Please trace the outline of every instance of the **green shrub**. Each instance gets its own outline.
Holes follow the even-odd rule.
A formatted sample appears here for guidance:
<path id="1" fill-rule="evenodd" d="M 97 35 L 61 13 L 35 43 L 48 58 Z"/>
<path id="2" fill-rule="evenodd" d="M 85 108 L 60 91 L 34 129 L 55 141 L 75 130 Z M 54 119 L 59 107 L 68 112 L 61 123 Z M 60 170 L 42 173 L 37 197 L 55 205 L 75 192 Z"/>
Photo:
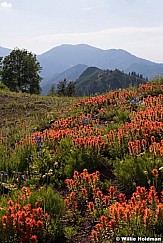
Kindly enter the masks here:
<path id="1" fill-rule="evenodd" d="M 47 212 L 50 216 L 50 223 L 48 227 L 48 231 L 47 238 L 48 242 L 50 242 L 50 240 L 55 239 L 63 235 L 63 231 L 62 224 L 60 220 L 64 213 L 65 208 L 63 199 L 62 198 L 59 194 L 53 190 L 51 186 L 45 186 L 47 187 L 43 187 L 36 191 L 35 192 L 34 190 L 29 199 L 29 203 L 30 201 L 31 205 L 34 205 L 36 201 L 38 202 L 43 209 L 46 214 Z"/>
<path id="2" fill-rule="evenodd" d="M 0 91 L 9 91 L 8 87 L 2 83 L 0 81 Z"/>

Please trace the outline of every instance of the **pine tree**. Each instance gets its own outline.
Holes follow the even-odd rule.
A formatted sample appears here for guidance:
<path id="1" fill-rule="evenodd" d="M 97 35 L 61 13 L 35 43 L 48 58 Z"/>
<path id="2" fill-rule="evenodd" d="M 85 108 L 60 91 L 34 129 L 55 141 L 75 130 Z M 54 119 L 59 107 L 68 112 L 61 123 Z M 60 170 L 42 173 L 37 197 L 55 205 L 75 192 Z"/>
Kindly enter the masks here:
<path id="1" fill-rule="evenodd" d="M 48 93 L 48 96 L 55 96 L 56 94 L 56 92 L 54 84 L 53 84 L 50 89 Z"/>
<path id="2" fill-rule="evenodd" d="M 57 86 L 57 94 L 61 96 L 65 96 L 66 94 L 67 81 L 65 78 L 64 80 L 59 82 Z"/>

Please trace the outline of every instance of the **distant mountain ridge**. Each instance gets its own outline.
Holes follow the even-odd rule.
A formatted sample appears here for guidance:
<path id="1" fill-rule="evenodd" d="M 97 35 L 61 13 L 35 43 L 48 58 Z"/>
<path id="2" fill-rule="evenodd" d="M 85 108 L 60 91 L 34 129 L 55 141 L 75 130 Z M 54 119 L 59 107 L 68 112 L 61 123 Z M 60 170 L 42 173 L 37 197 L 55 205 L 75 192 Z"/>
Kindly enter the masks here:
<path id="1" fill-rule="evenodd" d="M 84 44 L 72 45 L 68 44 L 65 44 L 55 47 L 48 51 L 40 55 L 37 55 L 37 58 L 42 68 L 41 77 L 42 75 L 43 79 L 40 86 L 44 89 L 46 94 L 52 84 L 55 84 L 65 78 L 73 81 L 79 78 L 79 77 L 84 70 L 81 67 L 96 67 L 103 70 L 107 69 L 112 70 L 118 69 L 127 73 L 134 71 L 135 72 L 141 74 L 149 79 L 150 79 L 158 75 L 163 75 L 163 63 L 159 64 L 159 63 L 152 62 L 135 56 L 124 50 L 120 49 L 112 49 L 104 50 L 88 45 Z M 12 50 L 4 47 L 0 47 L 0 56 L 5 56 L 9 54 Z"/>
<path id="2" fill-rule="evenodd" d="M 128 52 L 121 49 L 114 49 L 104 50 L 84 44 L 74 45 L 65 44 L 54 48 L 38 56 L 38 60 L 43 68 L 42 73 L 43 78 L 48 78 L 48 76 L 51 76 L 56 73 L 60 73 L 78 64 L 83 64 L 89 66 L 94 66 L 103 69 L 107 69 L 112 70 L 116 69 L 122 70 L 127 73 L 130 72 L 135 71 L 136 73 L 140 73 L 144 76 L 146 76 L 150 79 L 159 74 L 163 75 L 163 64 L 161 64 L 149 61 L 142 58 L 137 57 L 133 55 Z"/>
<path id="3" fill-rule="evenodd" d="M 127 88 L 131 86 L 135 86 L 138 87 L 140 83 L 145 83 L 148 81 L 141 75 L 139 75 L 134 72 L 127 74 L 117 69 L 113 70 L 103 70 L 96 67 L 90 67 L 84 71 L 76 81 L 76 87 L 77 95 L 81 96 L 86 95 L 86 96 L 93 95 L 96 93 L 100 94 L 108 92 L 112 90 L 116 90 L 120 88 Z"/>
<path id="4" fill-rule="evenodd" d="M 9 55 L 9 54 L 12 50 L 11 49 L 5 48 L 1 46 L 0 47 L 0 57 L 4 57 L 8 55 Z"/>

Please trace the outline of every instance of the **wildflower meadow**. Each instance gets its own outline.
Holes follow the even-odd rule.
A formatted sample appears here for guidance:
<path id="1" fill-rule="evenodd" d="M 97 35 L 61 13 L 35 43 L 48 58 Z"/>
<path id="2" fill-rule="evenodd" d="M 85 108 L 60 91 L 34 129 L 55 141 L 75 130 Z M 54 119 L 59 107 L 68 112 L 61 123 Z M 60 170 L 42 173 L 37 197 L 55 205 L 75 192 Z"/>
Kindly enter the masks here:
<path id="1" fill-rule="evenodd" d="M 44 97 L 33 95 L 18 94 L 4 90 L 0 90 L 1 109 L 0 134 L 0 219 L 0 243 L 29 243 L 36 242 L 45 243 L 74 242 L 113 243 L 117 240 L 123 243 L 123 237 L 132 237 L 129 239 L 139 239 L 139 242 L 144 242 L 144 237 L 163 242 L 163 121 L 163 83 L 161 77 L 142 85 L 137 88 L 121 89 L 97 96 L 80 98 L 54 97 Z"/>

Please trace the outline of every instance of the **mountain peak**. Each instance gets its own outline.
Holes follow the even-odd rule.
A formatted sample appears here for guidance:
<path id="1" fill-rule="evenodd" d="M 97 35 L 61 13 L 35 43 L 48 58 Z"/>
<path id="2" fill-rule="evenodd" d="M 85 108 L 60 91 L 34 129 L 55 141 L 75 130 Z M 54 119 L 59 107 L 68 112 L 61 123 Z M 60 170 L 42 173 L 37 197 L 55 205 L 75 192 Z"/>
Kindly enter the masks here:
<path id="1" fill-rule="evenodd" d="M 8 55 L 9 55 L 9 54 L 12 50 L 11 49 L 5 48 L 1 46 L 0 47 L 0 57 L 4 57 Z"/>
<path id="2" fill-rule="evenodd" d="M 94 66 L 103 69 L 107 69 L 112 70 L 116 69 L 122 70 L 128 73 L 134 71 L 141 74 L 146 77 L 151 78 L 159 74 L 163 74 L 163 64 L 157 64 L 141 58 L 137 57 L 126 51 L 122 49 L 111 49 L 103 50 L 99 48 L 94 47 L 87 44 L 78 44 L 74 45 L 70 44 L 64 44 L 53 48 L 47 52 L 43 53 L 44 54 L 38 56 L 38 60 L 40 61 L 42 68 L 43 66 L 42 74 L 43 78 L 54 75 L 56 73 L 60 73 L 78 64 L 84 64 L 88 66 Z"/>

